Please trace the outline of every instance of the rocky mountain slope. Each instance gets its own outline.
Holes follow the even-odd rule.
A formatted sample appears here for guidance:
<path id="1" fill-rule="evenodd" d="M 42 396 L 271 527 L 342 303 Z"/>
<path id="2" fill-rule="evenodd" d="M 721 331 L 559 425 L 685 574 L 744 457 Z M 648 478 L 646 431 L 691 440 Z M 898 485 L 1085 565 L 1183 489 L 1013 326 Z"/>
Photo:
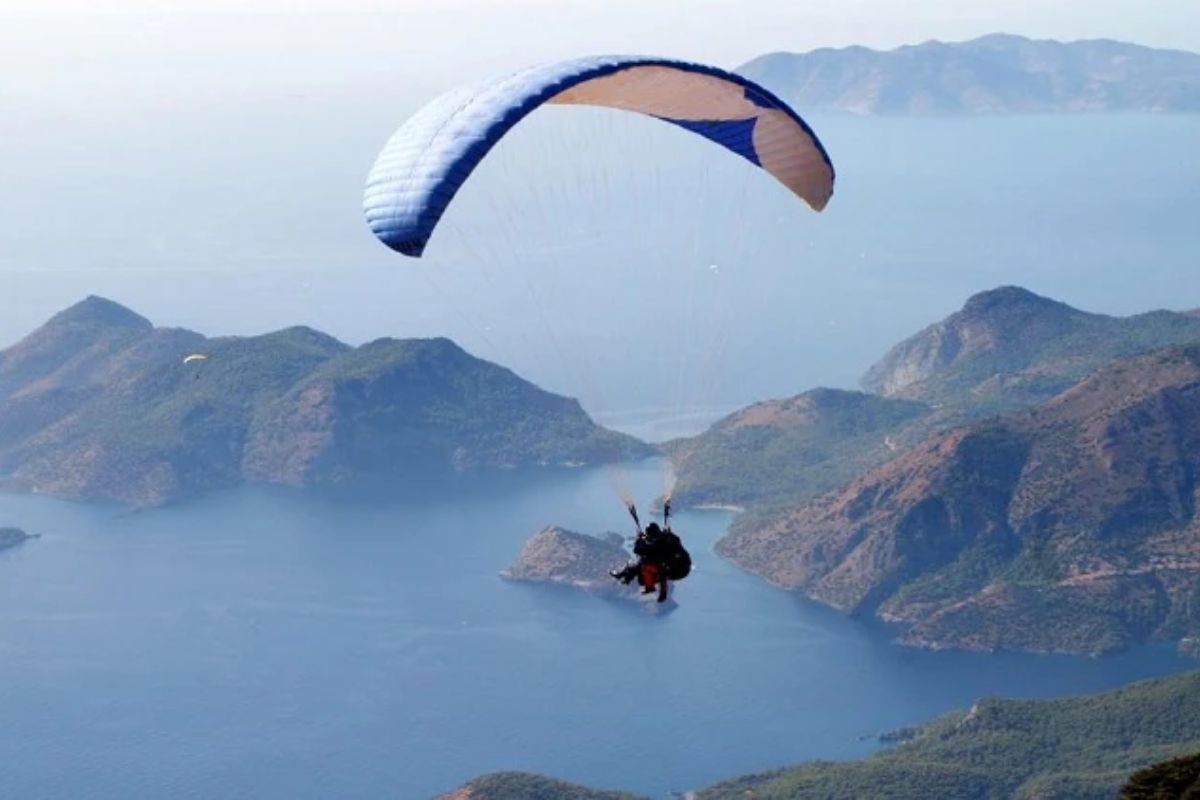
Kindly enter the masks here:
<path id="1" fill-rule="evenodd" d="M 1156 638 L 1181 641 L 1186 649 L 1200 633 L 1200 518 L 1196 518 L 1200 468 L 1200 346 L 1170 348 L 1116 361 L 1036 409 L 936 434 L 841 488 L 762 521 L 740 526 L 720 545 L 723 554 L 772 581 L 849 612 L 875 615 L 904 627 L 907 642 L 931 646 L 1101 652 Z"/>
<path id="2" fill-rule="evenodd" d="M 791 398 L 754 404 L 720 421 L 704 434 L 667 444 L 679 478 L 674 497 L 681 504 L 719 503 L 750 507 L 754 513 L 783 503 L 805 500 L 844 483 L 862 471 L 881 464 L 932 433 L 999 413 L 1027 408 L 1046 401 L 1115 358 L 1169 345 L 1200 341 L 1200 317 L 1187 313 L 1158 311 L 1121 318 L 1086 312 L 1016 287 L 1003 287 L 974 295 L 958 311 L 893 348 L 863 377 L 864 393 L 818 389 Z"/>
<path id="3" fill-rule="evenodd" d="M 673 494 L 677 503 L 689 505 L 765 505 L 812 496 L 835 487 L 893 455 L 897 445 L 889 435 L 932 411 L 923 403 L 830 389 L 816 389 L 788 399 L 759 402 L 720 420 L 700 436 L 668 443 L 667 448 L 678 477 Z"/>
<path id="4" fill-rule="evenodd" d="M 771 52 L 738 68 L 739 73 L 760 81 L 805 111 L 829 110 L 862 114 L 978 114 L 1129 111 L 1148 112 L 1200 112 L 1200 54 L 1151 48 L 1109 40 L 1062 42 L 995 34 L 968 41 L 951 43 L 932 41 L 882 52 L 858 46 L 839 49 L 824 48 L 805 53 Z"/>
<path id="5" fill-rule="evenodd" d="M 392 485 L 406 478 L 431 479 L 469 469 L 596 462 L 648 455 L 651 449 L 632 438 L 596 427 L 574 400 L 546 393 L 502 367 L 474 358 L 447 340 L 379 340 L 355 349 L 309 328 L 292 328 L 260 336 L 209 339 L 192 331 L 159 328 L 120 305 L 93 296 L 59 314 L 20 342 L 0 353 L 0 485 L 12 489 L 138 505 L 154 505 L 247 481 L 304 486 Z M 195 352 L 207 357 L 184 363 L 184 357 Z"/>
<path id="6" fill-rule="evenodd" d="M 1086 312 L 1017 287 L 1003 287 L 971 296 L 962 309 L 895 346 L 865 374 L 861 384 L 868 391 L 887 397 L 917 400 L 963 416 L 978 416 L 1026 407 L 1046 400 L 1115 358 L 1169 345 L 1200 340 L 1200 319 L 1192 314 L 1158 310 L 1129 317 L 1116 317 Z"/>

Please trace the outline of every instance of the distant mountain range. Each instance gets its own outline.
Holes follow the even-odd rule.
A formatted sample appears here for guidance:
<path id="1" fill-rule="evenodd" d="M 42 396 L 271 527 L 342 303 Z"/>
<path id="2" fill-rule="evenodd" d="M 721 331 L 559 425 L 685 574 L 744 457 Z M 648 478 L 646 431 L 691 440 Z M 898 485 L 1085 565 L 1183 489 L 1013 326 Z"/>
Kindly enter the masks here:
<path id="1" fill-rule="evenodd" d="M 314 330 L 300 326 L 260 336 L 210 339 L 192 331 L 154 327 L 148 320 L 109 300 L 91 297 L 62 312 L 14 346 L 0 352 L 0 484 L 5 488 L 146 507 L 248 482 L 302 486 L 395 486 L 475 469 L 594 463 L 651 454 L 649 446 L 594 425 L 576 401 L 545 392 L 504 368 L 472 357 L 447 339 L 382 339 L 354 348 Z"/>
<path id="2" fill-rule="evenodd" d="M 1122 800 L 1187 797 L 1176 789 L 1196 782 L 1200 760 L 1191 757 L 1144 769 L 1163 760 L 1200 751 L 1200 673 L 1191 673 L 1136 683 L 1113 692 L 1055 700 L 981 699 L 969 709 L 953 712 L 922 725 L 881 737 L 899 743 L 864 760 L 838 762 L 820 761 L 736 778 L 680 796 L 692 800 L 743 800 L 747 798 L 802 800 L 928 800 L 932 798 L 1019 798 L 1026 800 L 1111 800 L 1120 790 Z M 548 800 L 638 800 L 634 795 L 601 791 L 525 773 L 498 773 L 479 777 L 438 800 L 516 800 L 521 797 Z"/>
<path id="3" fill-rule="evenodd" d="M 868 372 L 863 384 L 877 393 L 814 390 L 790 399 L 755 404 L 717 423 L 706 434 L 667 445 L 677 469 L 676 503 L 748 505 L 719 549 L 722 554 L 773 582 L 854 614 L 873 615 L 899 626 L 905 641 L 923 646 L 1103 653 L 1153 639 L 1175 641 L 1186 651 L 1200 653 L 1200 480 L 1200 319 L 1191 313 L 1155 312 L 1122 318 L 1087 313 L 1016 287 L 1004 287 L 972 297 L 961 310 L 898 345 Z"/>
<path id="4" fill-rule="evenodd" d="M 761 56 L 739 67 L 738 72 L 771 88 L 804 112 L 823 111 L 892 115 L 1043 113 L 1078 112 L 1200 112 L 1200 54 L 1152 48 L 1109 40 L 1064 42 L 1031 39 L 1007 34 L 993 34 L 965 42 L 948 43 L 933 41 L 882 51 L 857 46 L 838 49 L 825 48 L 803 53 L 778 52 Z"/>

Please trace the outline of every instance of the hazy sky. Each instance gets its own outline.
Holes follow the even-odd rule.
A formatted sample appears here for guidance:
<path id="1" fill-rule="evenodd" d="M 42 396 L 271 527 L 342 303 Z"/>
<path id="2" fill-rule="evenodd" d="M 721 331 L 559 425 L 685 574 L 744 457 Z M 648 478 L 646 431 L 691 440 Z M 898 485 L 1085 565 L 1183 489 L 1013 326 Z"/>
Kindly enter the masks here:
<path id="1" fill-rule="evenodd" d="M 935 38 L 956 40 L 996 31 L 1065 39 L 1107 37 L 1200 51 L 1200 2 L 1189 0 L 924 0 L 415 0 L 0 0 L 0 66 L 5 70 L 0 96 L 46 103 L 68 93 L 79 103 L 90 99 L 135 104 L 206 100 L 212 93 L 315 92 L 330 86 L 344 92 L 348 78 L 369 86 L 395 82 L 397 94 L 417 96 L 469 76 L 583 52 L 641 52 L 705 60 L 732 66 L 763 52 L 858 44 L 884 48 Z"/>
<path id="2" fill-rule="evenodd" d="M 356 343 L 382 335 L 451 335 L 475 351 L 520 369 L 551 388 L 586 395 L 585 387 L 543 367 L 546 360 L 517 337 L 494 348 L 465 323 L 483 309 L 447 311 L 446 291 L 375 242 L 360 215 L 364 175 L 387 135 L 421 103 L 460 82 L 546 60 L 597 52 L 650 53 L 735 66 L 763 52 L 859 44 L 885 48 L 932 39 L 959 40 L 997 31 L 1063 39 L 1106 37 L 1200 51 L 1200 0 L 563 0 L 0 0 L 0 347 L 14 341 L 69 303 L 94 292 L 127 304 L 160 323 L 215 333 L 252 333 L 304 322 Z M 759 242 L 764 282 L 740 283 L 761 339 L 784 343 L 786 360 L 748 344 L 729 360 L 746 374 L 778 376 L 777 385 L 745 387 L 746 400 L 823 383 L 846 385 L 891 343 L 955 308 L 973 291 L 1016 282 L 1087 308 L 1115 313 L 1200 305 L 1192 285 L 1196 196 L 1195 119 L 1179 118 L 1090 122 L 1076 139 L 1078 121 L 983 121 L 820 120 L 817 127 L 839 166 L 839 197 L 826 214 L 789 216 Z M 750 295 L 788 267 L 800 251 L 805 268 L 765 313 Z M 763 219 L 793 212 L 774 203 L 770 180 L 749 185 Z M 635 320 L 658 300 L 621 291 L 619 309 Z M 482 318 L 499 327 L 525 306 L 513 304 Z M 653 126 L 662 147 L 679 154 L 667 126 Z M 593 141 L 587 163 L 560 153 L 560 166 L 599 162 Z M 1032 174 L 1019 170 L 1034 149 L 1042 160 Z M 612 187 L 637 186 L 634 171 L 619 174 Z M 629 365 L 614 356 L 610 374 L 625 376 Z M 750 167 L 713 158 L 713 170 Z M 590 295 L 562 315 L 596 304 Z M 1152 271 L 1131 279 L 1132 263 Z"/>

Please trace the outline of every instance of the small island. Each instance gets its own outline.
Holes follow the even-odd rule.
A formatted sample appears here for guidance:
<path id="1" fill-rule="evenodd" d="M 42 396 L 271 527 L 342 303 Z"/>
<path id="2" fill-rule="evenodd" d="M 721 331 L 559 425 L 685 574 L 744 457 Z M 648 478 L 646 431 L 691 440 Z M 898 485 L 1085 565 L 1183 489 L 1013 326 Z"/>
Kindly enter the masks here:
<path id="1" fill-rule="evenodd" d="M 539 775 L 517 772 L 501 772 L 481 776 L 451 792 L 440 795 L 434 800 L 514 800 L 518 798 L 543 798 L 547 800 L 645 800 L 636 795 L 617 791 L 594 790 L 586 787 Z"/>
<path id="2" fill-rule="evenodd" d="M 674 599 L 658 604 L 655 595 L 642 595 L 636 584 L 627 586 L 612 579 L 608 572 L 633 558 L 624 546 L 624 538 L 619 534 L 610 532 L 600 536 L 585 535 L 556 526 L 548 526 L 527 539 L 514 563 L 500 573 L 502 578 L 513 581 L 554 584 L 576 588 L 610 599 L 633 602 L 654 614 L 677 607 Z"/>
<path id="3" fill-rule="evenodd" d="M 0 550 L 16 546 L 35 536 L 28 533 L 17 527 L 6 527 L 0 526 Z"/>

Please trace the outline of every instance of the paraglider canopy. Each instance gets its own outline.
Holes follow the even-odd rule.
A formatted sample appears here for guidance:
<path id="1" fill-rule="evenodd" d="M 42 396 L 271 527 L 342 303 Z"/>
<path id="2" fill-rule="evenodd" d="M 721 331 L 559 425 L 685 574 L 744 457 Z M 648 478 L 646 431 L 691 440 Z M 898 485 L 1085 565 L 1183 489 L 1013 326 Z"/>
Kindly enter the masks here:
<path id="1" fill-rule="evenodd" d="M 641 113 L 681 127 L 714 142 L 763 169 L 817 211 L 823 209 L 833 192 L 834 168 L 816 135 L 792 108 L 763 87 L 741 76 L 711 66 L 667 59 L 626 56 L 586 57 L 527 69 L 502 79 L 456 89 L 432 101 L 395 132 L 374 164 L 367 181 L 363 208 L 372 231 L 391 249 L 418 258 L 455 194 L 492 147 L 521 119 L 544 104 L 601 106 Z"/>
<path id="2" fill-rule="evenodd" d="M 200 353 L 194 353 L 188 355 L 183 358 L 183 363 L 186 364 L 192 363 L 198 361 L 208 360 L 208 355 Z"/>

